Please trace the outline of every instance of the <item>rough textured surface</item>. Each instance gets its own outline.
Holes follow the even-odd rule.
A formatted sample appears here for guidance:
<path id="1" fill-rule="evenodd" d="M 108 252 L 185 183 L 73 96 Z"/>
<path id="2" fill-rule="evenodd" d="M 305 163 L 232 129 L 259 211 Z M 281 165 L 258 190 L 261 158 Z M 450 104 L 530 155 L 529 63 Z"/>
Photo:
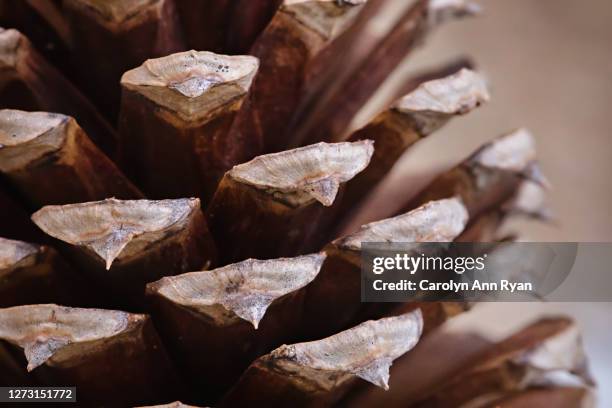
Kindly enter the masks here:
<path id="1" fill-rule="evenodd" d="M 243 108 L 238 115 L 231 132 L 246 140 L 253 140 L 260 144 L 260 154 L 284 150 L 290 143 L 291 136 L 286 133 L 303 92 L 307 79 L 308 67 L 319 54 L 321 50 L 337 36 L 347 22 L 352 20 L 362 7 L 351 4 L 356 2 L 316 1 L 284 1 L 271 21 L 252 46 L 250 53 L 260 59 L 261 67 Z"/>
<path id="2" fill-rule="evenodd" d="M 206 115 L 239 97 L 245 95 L 249 88 L 258 67 L 258 59 L 250 56 L 227 56 L 204 51 L 195 51 L 191 50 L 155 59 L 148 60 L 139 67 L 126 72 L 121 79 L 122 86 L 142 94 L 156 103 L 178 113 L 185 119 L 194 119 Z"/>
<path id="3" fill-rule="evenodd" d="M 24 242 L 6 239 L 0 237 L 0 275 L 1 277 L 4 270 L 11 269 L 22 262 L 25 259 L 34 254 L 39 250 L 38 246 Z"/>
<path id="4" fill-rule="evenodd" d="M 91 305 L 91 292 L 82 285 L 82 281 L 74 275 L 71 267 L 65 263 L 54 249 L 48 246 L 0 238 L 0 308 L 4 308 L 23 305 L 54 303 L 73 306 Z"/>
<path id="5" fill-rule="evenodd" d="M 144 191 L 150 198 L 175 198 L 195 196 L 200 197 L 207 205 L 224 173 L 234 165 L 250 159 L 259 153 L 257 141 L 228 133 L 236 114 L 240 109 L 257 71 L 259 62 L 257 58 L 245 55 L 229 56 L 203 51 L 188 51 L 148 60 L 140 66 L 125 73 L 121 81 L 123 89 L 119 125 L 120 142 L 119 149 L 119 160 L 126 172 Z"/>
<path id="6" fill-rule="evenodd" d="M 79 7 L 90 8 L 93 10 L 105 19 L 115 23 L 119 23 L 133 17 L 147 8 L 161 4 L 165 0 L 129 0 L 125 1 L 119 0 L 69 0 L 72 7 L 79 6 Z"/>
<path id="7" fill-rule="evenodd" d="M 128 258 L 152 243 L 163 239 L 167 235 L 182 228 L 189 220 L 191 214 L 195 211 L 199 211 L 199 199 L 161 200 L 157 201 L 143 200 L 124 200 L 108 199 L 103 201 L 61 206 L 47 206 L 35 213 L 32 217 L 33 221 L 49 235 L 71 244 L 88 248 L 105 261 L 108 270 L 116 258 Z"/>
<path id="8" fill-rule="evenodd" d="M 57 353 L 61 351 L 66 355 L 70 352 L 70 348 L 82 344 L 92 347 L 96 341 L 104 341 L 125 331 L 133 324 L 142 321 L 145 317 L 124 312 L 95 309 L 83 309 L 71 308 L 54 305 L 34 305 L 30 306 L 21 306 L 5 309 L 0 309 L 0 338 L 23 348 L 28 362 L 28 372 L 48 361 Z"/>
<path id="9" fill-rule="evenodd" d="M 233 322 L 232 316 L 221 314 L 212 306 L 221 305 L 226 310 L 245 320 L 251 322 L 256 330 L 269 305 L 275 300 L 306 285 L 316 277 L 325 258 L 325 254 L 321 253 L 292 258 L 284 258 L 269 260 L 259 260 L 251 259 L 209 271 L 194 272 L 172 277 L 166 277 L 148 286 L 149 291 L 155 292 L 175 303 L 186 307 L 208 316 L 221 325 Z"/>
<path id="10" fill-rule="evenodd" d="M 15 146 L 29 142 L 51 130 L 67 119 L 65 115 L 43 112 L 27 112 L 10 109 L 4 109 L 0 111 L 0 145 L 7 146 Z"/>
<path id="11" fill-rule="evenodd" d="M 0 108 L 13 108 L 31 111 L 40 111 L 59 112 L 76 118 L 96 144 L 108 154 L 115 148 L 116 136 L 114 129 L 105 121 L 90 101 L 83 96 L 80 91 L 40 54 L 25 36 L 17 30 L 0 28 L 0 66 L 3 70 L 3 74 L 0 78 Z"/>
<path id="12" fill-rule="evenodd" d="M 267 191 L 271 194 L 280 196 L 285 200 L 295 205 L 302 205 L 315 200 L 326 206 L 330 206 L 334 201 L 341 183 L 348 181 L 365 168 L 368 164 L 374 150 L 373 144 L 370 140 L 351 143 L 320 143 L 283 152 L 260 156 L 247 163 L 235 166 L 228 174 L 235 180 Z"/>
<path id="13" fill-rule="evenodd" d="M 324 388 L 333 385 L 345 375 L 355 375 L 382 388 L 388 388 L 389 369 L 394 360 L 408 351 L 417 343 L 422 331 L 423 323 L 421 311 L 417 311 L 400 316 L 365 322 L 353 328 L 324 339 L 317 341 L 283 346 L 273 351 L 267 358 L 289 373 L 294 372 L 298 373 L 302 370 L 304 375 Z"/>
<path id="14" fill-rule="evenodd" d="M 77 203 L 103 199 L 110 197 L 126 198 L 143 198 L 142 193 L 126 178 L 112 161 L 94 145 L 89 137 L 73 118 L 60 114 L 45 112 L 30 112 L 8 109 L 0 110 L 0 146 L 0 169 L 11 183 L 35 209 L 44 205 Z"/>
<path id="15" fill-rule="evenodd" d="M 403 155 L 417 143 L 446 124 L 454 117 L 467 114 L 489 100 L 489 95 L 486 83 L 481 75 L 468 69 L 462 69 L 449 75 L 447 71 L 433 76 L 435 79 L 421 83 L 417 88 L 400 98 L 389 108 L 375 116 L 370 122 L 349 137 L 348 141 L 363 140 L 374 140 L 375 150 L 368 167 L 349 182 L 343 196 L 342 213 L 346 214 L 344 219 L 337 229 L 340 235 L 344 233 L 344 229 L 380 183 L 386 178 Z M 456 71 L 455 67 L 450 72 Z"/>
<path id="16" fill-rule="evenodd" d="M 558 37 L 554 39 L 555 44 L 564 43 L 564 52 L 559 54 L 564 55 L 560 58 L 566 58 L 563 56 L 570 56 L 574 57 L 571 52 L 572 40 L 574 37 L 579 38 L 580 34 L 580 29 L 573 30 L 578 27 L 573 24 L 559 24 L 559 20 L 564 21 L 558 18 L 560 14 L 556 4 L 552 7 L 544 0 L 547 9 L 543 15 L 548 18 L 541 18 L 541 22 L 536 24 L 538 28 L 535 28 L 541 32 L 541 27 L 548 27 L 553 20 L 556 24 L 561 25 L 565 28 L 567 32 L 571 32 L 572 39 L 568 39 L 570 41 L 560 41 Z M 506 55 L 512 55 L 513 59 L 508 63 L 506 63 L 507 69 L 511 72 L 516 72 L 521 70 L 519 61 L 533 61 L 533 65 L 541 64 L 541 58 L 538 62 L 538 56 L 546 54 L 546 50 L 539 50 L 539 52 L 535 53 L 535 58 L 516 58 L 512 45 L 510 37 L 515 37 L 513 36 L 507 36 L 510 47 L 499 47 L 499 43 L 495 46 L 498 50 L 498 56 L 500 61 L 507 60 Z M 522 17 L 519 17 L 518 22 L 512 19 L 510 14 L 507 19 L 513 23 L 517 37 L 528 35 L 530 39 L 533 38 L 532 43 L 537 43 L 542 40 L 542 35 L 533 35 L 533 28 L 524 23 L 531 18 L 531 13 L 525 13 L 523 10 Z M 563 110 L 562 107 L 568 105 L 579 105 L 588 106 L 587 100 L 591 100 L 594 101 L 593 105 L 602 106 L 600 105 L 607 106 L 605 103 L 601 104 L 599 98 L 594 98 L 590 99 L 586 98 L 579 98 L 583 102 L 579 104 L 576 104 L 576 98 L 552 98 L 559 102 L 551 105 L 555 106 L 555 110 Z M 588 88 L 588 85 L 584 86 L 583 81 L 576 81 L 574 76 L 568 75 L 564 78 L 568 81 L 564 82 L 564 87 L 555 86 L 550 89 L 550 93 L 559 92 L 560 87 L 567 90 L 569 95 L 575 94 L 575 92 L 571 92 L 571 88 L 579 84 L 578 88 L 584 89 L 585 87 Z M 542 77 L 537 80 L 525 82 L 534 85 L 531 85 L 535 91 L 529 93 L 531 98 L 532 94 L 537 99 L 537 93 L 535 90 L 540 86 L 550 83 L 550 79 Z M 604 64 L 598 64 L 599 60 L 595 60 L 587 58 L 571 58 L 572 61 L 581 60 L 581 69 L 589 66 L 591 62 L 593 65 L 608 66 Z M 545 111 L 550 108 L 544 103 L 536 103 L 538 102 L 543 102 L 530 99 L 528 104 L 522 104 L 525 105 L 535 105 L 537 104 L 540 109 L 534 109 L 530 107 L 533 111 L 537 111 L 537 115 L 541 115 L 542 111 Z M 575 198 L 580 194 L 576 194 L 576 190 L 579 190 L 578 184 L 581 186 L 592 184 L 593 180 L 589 178 L 582 183 L 567 183 L 572 186 L 574 201 L 575 202 Z M 585 119 L 590 122 L 596 120 L 591 112 L 596 111 L 596 109 L 594 109 L 587 114 L 583 115 L 577 114 L 578 118 L 574 118 L 578 122 Z M 596 22 L 602 20 L 593 18 L 594 19 L 589 19 L 589 32 L 593 33 L 594 31 L 601 32 L 597 27 Z M 583 168 L 587 168 L 594 163 L 586 161 L 581 166 L 580 164 L 578 171 L 584 171 Z M 601 204 L 603 200 L 598 200 L 591 196 L 594 200 L 587 200 L 592 203 L 593 208 Z M 489 35 L 486 41 L 493 41 L 498 39 L 499 35 Z M 550 59 L 547 59 L 551 64 L 560 57 L 556 54 L 552 55 Z M 568 66 L 573 64 L 560 64 L 559 71 L 566 70 Z M 589 41 L 590 47 L 581 47 L 585 50 L 595 48 L 595 44 Z M 542 76 L 540 72 L 551 72 L 551 77 L 553 70 L 533 70 L 539 72 L 538 76 Z M 511 98 L 505 100 L 512 104 L 521 105 Z M 551 132 L 547 134 L 556 136 L 561 134 L 561 132 Z M 599 219 L 598 225 L 605 225 L 605 220 Z M 555 112 L 554 119 L 565 115 L 559 115 L 559 112 Z M 589 133 L 585 128 L 581 128 L 580 132 Z M 547 97 L 547 101 L 551 99 L 549 93 L 544 93 Z M 427 158 L 432 159 L 438 155 L 428 155 Z M 552 122 L 550 118 L 542 119 L 544 121 Z M 582 107 L 576 106 L 576 113 Z M 516 27 L 522 28 L 517 33 Z M 529 65 L 529 69 L 532 69 L 532 64 L 524 64 Z M 567 122 L 562 119 L 557 122 Z M 549 149 L 550 155 L 554 149 Z M 520 0 L 515 3 L 520 3 L 524 5 Z M 504 7 L 508 10 L 508 6 L 499 6 Z M 568 25 L 572 30 L 567 30 Z M 587 211 L 581 211 L 582 215 Z M 572 200 L 567 200 L 567 202 L 572 202 Z M 590 142 L 592 139 L 592 135 L 589 140 Z M 516 116 L 511 118 L 515 120 Z M 578 134 L 579 132 L 574 132 L 574 134 Z M 588 143 L 579 143 L 583 145 Z M 495 30 L 493 33 L 498 34 Z M 559 158 L 564 156 L 558 155 Z M 470 46 L 474 43 L 470 42 Z M 515 126 L 514 122 L 511 126 Z M 562 162 L 566 160 L 558 160 Z M 574 166 L 566 166 L 569 167 L 576 167 Z M 171 399 L 166 400 L 171 402 Z M 574 14 L 580 14 L 579 12 Z M 587 56 L 589 53 L 587 50 Z M 544 76 L 548 78 L 548 75 Z M 585 138 L 579 138 L 583 140 Z M 557 17 L 555 18 L 550 18 L 551 17 Z M 511 114 L 510 116 L 515 116 Z"/>
<path id="17" fill-rule="evenodd" d="M 416 122 L 418 130 L 423 134 L 428 134 L 436 130 L 454 115 L 461 115 L 488 101 L 490 97 L 485 79 L 479 74 L 468 69 L 462 69 L 457 73 L 444 78 L 428 81 L 420 85 L 413 91 L 396 102 L 393 107 L 398 111 L 410 115 Z"/>
<path id="18" fill-rule="evenodd" d="M 405 214 L 362 226 L 360 231 L 333 242 L 339 247 L 357 250 L 361 249 L 361 242 L 449 242 L 462 232 L 468 222 L 468 213 L 460 199 L 452 198 L 430 202 Z"/>
<path id="19" fill-rule="evenodd" d="M 336 37 L 355 16 L 362 7 L 356 7 L 364 4 L 367 0 L 352 0 L 348 1 L 324 0 L 285 0 L 281 6 L 280 11 L 292 17 L 300 24 L 308 28 L 319 35 L 323 38 L 328 40 Z"/>
<path id="20" fill-rule="evenodd" d="M 416 195 L 405 201 L 402 211 L 410 210 L 432 200 L 457 196 L 461 198 L 468 211 L 471 221 L 482 215 L 498 209 L 515 196 L 523 180 L 528 179 L 546 186 L 547 182 L 543 176 L 537 160 L 534 140 L 530 133 L 525 130 L 520 130 L 498 137 L 483 145 L 460 164 L 436 176 L 432 182 Z"/>

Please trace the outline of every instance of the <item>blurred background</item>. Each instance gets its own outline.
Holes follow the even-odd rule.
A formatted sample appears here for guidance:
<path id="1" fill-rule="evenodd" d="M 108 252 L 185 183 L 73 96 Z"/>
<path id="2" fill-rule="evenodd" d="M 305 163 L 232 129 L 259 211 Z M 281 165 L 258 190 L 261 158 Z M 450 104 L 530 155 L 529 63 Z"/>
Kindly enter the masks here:
<path id="1" fill-rule="evenodd" d="M 521 239 L 540 241 L 612 241 L 612 23 L 612 2 L 608 0 L 479 0 L 484 11 L 480 17 L 445 25 L 430 37 L 426 46 L 413 55 L 411 69 L 430 67 L 461 55 L 470 55 L 490 81 L 492 96 L 491 102 L 465 117 L 457 119 L 409 151 L 377 194 L 374 202 L 391 202 L 406 193 L 397 189 L 398 184 L 407 190 L 418 188 L 415 183 L 425 184 L 422 175 L 458 162 L 486 140 L 518 127 L 527 127 L 536 137 L 541 164 L 554 189 L 550 192 L 550 204 L 558 221 L 553 225 L 516 221 L 506 228 L 521 231 Z M 568 314 L 575 317 L 582 329 L 593 372 L 599 384 L 599 407 L 612 407 L 612 360 L 610 356 L 612 303 L 490 303 L 477 306 L 474 311 L 454 320 L 449 329 L 469 327 L 501 338 L 542 314 Z"/>

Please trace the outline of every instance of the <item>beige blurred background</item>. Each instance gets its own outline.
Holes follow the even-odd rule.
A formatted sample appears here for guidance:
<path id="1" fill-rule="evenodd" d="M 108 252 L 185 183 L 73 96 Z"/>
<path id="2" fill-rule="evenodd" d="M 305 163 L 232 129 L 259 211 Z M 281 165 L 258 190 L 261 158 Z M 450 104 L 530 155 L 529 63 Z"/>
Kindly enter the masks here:
<path id="1" fill-rule="evenodd" d="M 550 203 L 558 220 L 557 225 L 549 226 L 531 222 L 514 222 L 511 227 L 525 239 L 544 241 L 612 241 L 612 0 L 480 0 L 484 14 L 477 18 L 448 24 L 432 35 L 426 46 L 413 55 L 412 61 L 419 61 L 413 68 L 436 65 L 464 53 L 473 56 L 481 72 L 485 73 L 491 84 L 492 100 L 488 105 L 465 117 L 457 119 L 407 154 L 392 175 L 390 182 L 376 194 L 376 201 L 390 203 L 405 193 L 396 189 L 399 184 L 408 191 L 416 188 L 416 180 L 422 184 L 421 174 L 459 161 L 483 142 L 495 136 L 518 127 L 527 127 L 537 138 L 539 155 L 544 171 L 554 187 L 550 194 Z M 568 313 L 576 318 L 583 330 L 592 368 L 599 383 L 599 407 L 612 407 L 612 303 L 525 303 L 503 304 L 482 304 L 455 322 L 453 326 L 466 326 L 502 337 L 541 314 Z"/>

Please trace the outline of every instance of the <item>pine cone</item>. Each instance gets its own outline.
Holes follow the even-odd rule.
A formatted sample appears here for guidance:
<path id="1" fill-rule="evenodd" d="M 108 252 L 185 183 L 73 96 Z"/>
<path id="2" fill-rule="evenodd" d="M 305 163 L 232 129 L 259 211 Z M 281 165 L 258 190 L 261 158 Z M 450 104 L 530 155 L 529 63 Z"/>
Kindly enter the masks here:
<path id="1" fill-rule="evenodd" d="M 478 7 L 467 0 L 151 0 L 146 1 L 44 0 L 33 2 L 1 1 L 0 10 L 0 114 L 0 386 L 76 386 L 78 406 L 250 406 L 451 407 L 544 406 L 581 407 L 593 405 L 593 385 L 575 326 L 564 316 L 541 320 L 496 345 L 471 333 L 449 334 L 439 326 L 472 306 L 464 302 L 360 303 L 361 242 L 499 242 L 499 226 L 510 217 L 520 215 L 546 221 L 550 216 L 545 200 L 547 184 L 539 169 L 532 135 L 522 128 L 492 140 L 455 167 L 440 174 L 420 192 L 388 207 L 387 218 L 361 226 L 354 224 L 367 199 L 406 151 L 454 118 L 468 113 L 490 100 L 487 83 L 466 58 L 409 78 L 395 68 L 442 22 L 478 13 Z"/>

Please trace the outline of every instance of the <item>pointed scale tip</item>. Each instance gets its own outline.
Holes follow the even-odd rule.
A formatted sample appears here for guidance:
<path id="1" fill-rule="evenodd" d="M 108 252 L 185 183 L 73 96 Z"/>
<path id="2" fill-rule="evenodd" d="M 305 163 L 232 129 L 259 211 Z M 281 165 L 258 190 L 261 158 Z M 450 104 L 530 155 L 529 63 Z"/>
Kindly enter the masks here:
<path id="1" fill-rule="evenodd" d="M 122 336 L 137 324 L 142 324 L 147 318 L 146 316 L 111 310 L 71 308 L 52 304 L 39 304 L 22 306 L 0 309 L 0 339 L 21 347 L 27 360 L 27 370 L 32 371 L 56 356 L 58 352 L 64 349 L 72 349 L 70 353 L 62 353 L 61 358 L 73 358 L 80 353 L 80 347 L 85 343 L 90 352 L 97 346 L 103 347 L 118 336 Z"/>
<path id="2" fill-rule="evenodd" d="M 301 375 L 308 376 L 308 380 L 322 382 L 321 387 L 327 389 L 332 388 L 352 376 L 356 376 L 384 389 L 388 389 L 389 369 L 393 361 L 414 347 L 418 342 L 423 330 L 423 318 L 421 310 L 416 310 L 402 315 L 365 322 L 357 326 L 321 340 L 282 346 L 262 358 L 275 365 L 290 372 L 292 377 Z M 316 376 L 311 376 L 314 369 Z M 297 377 L 294 381 L 302 381 Z"/>
<path id="3" fill-rule="evenodd" d="M 318 274 L 326 256 L 324 252 L 290 258 L 282 258 L 267 260 L 248 259 L 244 261 L 208 271 L 194 272 L 164 278 L 147 286 L 147 293 L 162 296 L 170 301 L 213 319 L 220 325 L 234 324 L 236 318 L 226 314 L 220 315 L 217 310 L 219 305 L 239 318 L 249 322 L 257 329 L 269 306 L 277 299 L 298 290 L 312 281 Z"/>
<path id="4" fill-rule="evenodd" d="M 401 98 L 393 105 L 393 109 L 412 117 L 422 135 L 428 135 L 435 131 L 449 121 L 452 117 L 466 114 L 479 107 L 490 100 L 490 96 L 486 80 L 481 74 L 466 68 L 448 76 L 424 82 L 411 92 Z"/>
<path id="5" fill-rule="evenodd" d="M 466 227 L 468 220 L 468 211 L 459 197 L 432 201 L 402 215 L 363 225 L 359 231 L 336 240 L 332 243 L 340 247 L 360 251 L 362 242 L 449 242 L 454 240 Z"/>
<path id="6" fill-rule="evenodd" d="M 529 169 L 537 159 L 535 141 L 534 136 L 527 130 L 522 128 L 503 135 L 484 145 L 471 156 L 470 161 L 474 162 L 481 166 L 491 168 L 514 172 L 522 174 L 529 170 Z"/>
<path id="7" fill-rule="evenodd" d="M 306 186 L 305 190 L 309 191 L 311 196 L 322 204 L 328 207 L 332 205 L 338 192 L 340 187 L 340 183 L 335 179 L 321 179 L 323 180 L 316 181 Z"/>
<path id="8" fill-rule="evenodd" d="M 228 172 L 228 176 L 240 183 L 247 184 L 264 191 L 293 206 L 301 206 L 316 201 L 325 206 L 332 206 L 341 184 L 351 179 L 365 168 L 369 163 L 374 151 L 373 141 L 369 140 L 355 142 L 327 143 L 323 142 L 287 151 L 259 156 L 246 163 L 235 166 Z"/>
<path id="9" fill-rule="evenodd" d="M 119 200 L 112 198 L 106 200 L 76 204 L 45 206 L 31 216 L 36 225 L 49 235 L 72 245 L 86 248 L 94 253 L 103 263 L 108 271 L 117 259 L 124 258 L 137 254 L 140 250 L 136 243 L 146 243 L 160 238 L 160 232 L 165 232 L 167 237 L 174 232 L 182 230 L 190 220 L 195 211 L 199 211 L 199 199 L 154 200 Z"/>

